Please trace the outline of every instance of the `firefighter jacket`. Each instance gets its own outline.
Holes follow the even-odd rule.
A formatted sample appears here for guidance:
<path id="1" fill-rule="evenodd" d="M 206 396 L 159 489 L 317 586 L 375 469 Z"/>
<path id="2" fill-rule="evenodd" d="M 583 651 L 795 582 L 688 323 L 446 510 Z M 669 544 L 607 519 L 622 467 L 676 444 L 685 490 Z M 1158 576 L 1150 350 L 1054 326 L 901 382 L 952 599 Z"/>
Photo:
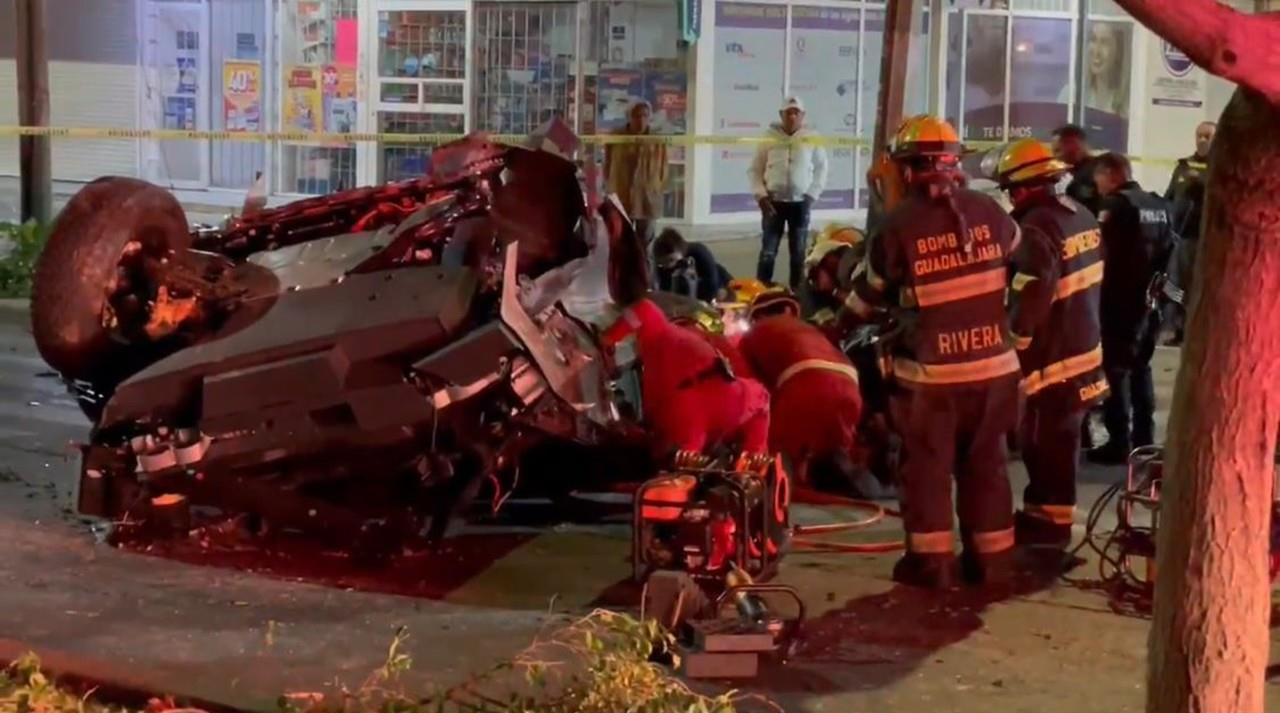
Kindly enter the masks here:
<path id="1" fill-rule="evenodd" d="M 1104 199 L 1100 216 L 1105 263 L 1101 294 L 1101 325 L 1104 356 L 1108 364 L 1125 368 L 1149 358 L 1159 326 L 1157 311 L 1151 309 L 1148 298 L 1153 276 L 1168 269 L 1176 243 L 1170 206 L 1162 197 L 1142 190 L 1137 183 L 1131 181 L 1121 186 L 1120 190 Z"/>
<path id="2" fill-rule="evenodd" d="M 757 321 L 738 343 L 739 350 L 754 374 L 771 392 L 770 448 L 791 458 L 793 463 L 803 462 L 807 457 L 825 456 L 839 452 L 851 453 L 856 445 L 857 427 L 863 410 L 857 372 L 849 359 L 817 328 L 792 316 L 774 316 Z"/>
<path id="3" fill-rule="evenodd" d="M 902 331 L 891 348 L 893 378 L 905 388 L 946 388 L 968 386 L 1017 375 L 1020 368 L 1009 331 L 1005 296 L 1011 254 L 1018 240 L 1018 227 L 992 198 L 968 189 L 938 185 L 929 188 L 943 194 L 933 196 L 915 191 L 887 216 L 879 231 L 869 238 L 866 257 L 855 271 L 844 307 L 863 318 L 872 316 L 877 307 L 888 308 Z"/>
<path id="4" fill-rule="evenodd" d="M 1102 370 L 1102 352 L 1099 318 L 1101 284 L 1104 270 L 1101 230 L 1097 221 L 1083 206 L 1068 197 L 1046 193 L 1013 212 L 1022 230 L 1022 238 L 1014 254 L 1015 271 L 1011 287 L 1012 327 L 1023 372 L 1022 392 L 1030 398 L 1062 383 L 1081 408 L 1095 405 L 1107 393 L 1108 385 Z"/>

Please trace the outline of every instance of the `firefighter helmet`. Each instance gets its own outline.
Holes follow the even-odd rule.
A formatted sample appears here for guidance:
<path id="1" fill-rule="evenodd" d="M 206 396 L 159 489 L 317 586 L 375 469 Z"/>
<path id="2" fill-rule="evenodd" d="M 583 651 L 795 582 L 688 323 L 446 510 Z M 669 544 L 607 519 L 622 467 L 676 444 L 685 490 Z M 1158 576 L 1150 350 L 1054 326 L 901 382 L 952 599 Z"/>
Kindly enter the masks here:
<path id="1" fill-rule="evenodd" d="M 917 115 L 907 119 L 896 132 L 892 147 L 892 154 L 895 159 L 929 156 L 960 156 L 962 145 L 958 133 L 947 121 L 930 115 Z"/>
<path id="2" fill-rule="evenodd" d="M 997 178 L 1001 186 L 1006 188 L 1031 181 L 1054 181 L 1070 169 L 1065 163 L 1056 158 L 1048 146 L 1033 138 L 1025 138 L 1011 143 L 1001 152 L 996 171 Z"/>
<path id="3" fill-rule="evenodd" d="M 729 281 L 728 290 L 731 301 L 743 304 L 749 304 L 759 295 L 769 289 L 765 283 L 755 278 L 740 278 Z"/>
<path id="4" fill-rule="evenodd" d="M 753 298 L 748 309 L 748 317 L 753 320 L 765 316 L 790 313 L 792 317 L 799 317 L 801 313 L 801 306 L 798 300 L 791 290 L 785 287 L 773 287 L 765 290 Z"/>
<path id="5" fill-rule="evenodd" d="M 861 244 L 865 239 L 865 234 L 857 228 L 852 226 L 833 224 L 829 224 L 823 230 L 806 255 L 805 264 L 806 271 L 810 271 L 822 262 L 824 257 L 834 251 L 844 247 L 855 247 Z"/>

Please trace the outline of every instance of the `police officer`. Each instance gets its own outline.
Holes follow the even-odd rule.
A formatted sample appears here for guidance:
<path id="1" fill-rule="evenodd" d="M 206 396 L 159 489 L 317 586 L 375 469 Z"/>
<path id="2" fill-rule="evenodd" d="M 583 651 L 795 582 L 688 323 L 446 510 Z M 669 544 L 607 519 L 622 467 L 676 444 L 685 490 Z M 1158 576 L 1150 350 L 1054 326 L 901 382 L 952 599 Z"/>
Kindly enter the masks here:
<path id="1" fill-rule="evenodd" d="M 1179 237 L 1176 260 L 1176 282 L 1185 292 L 1190 290 L 1198 244 L 1208 166 L 1208 156 L 1216 129 L 1216 123 L 1206 121 L 1197 126 L 1195 137 L 1196 147 L 1195 153 L 1178 161 L 1164 196 L 1173 206 L 1174 228 Z M 1183 339 L 1185 323 L 1185 310 L 1183 305 L 1170 304 L 1166 315 L 1174 332 L 1168 343 L 1171 347 L 1180 345 Z"/>
<path id="2" fill-rule="evenodd" d="M 1011 288 L 1013 309 L 1012 325 L 1023 373 L 1022 389 L 1025 399 L 1020 450 L 1030 478 L 1023 497 L 1023 508 L 1014 516 L 1017 544 L 1063 549 L 1070 541 L 1076 495 L 1076 480 L 1082 423 L 1087 410 L 1101 401 L 1109 387 L 1102 369 L 1103 356 L 1100 338 L 1099 307 L 1103 269 L 1101 228 L 1094 217 L 1080 204 L 1054 188 L 1070 167 L 1055 158 L 1047 146 L 1032 138 L 1016 141 L 1003 151 L 997 171 L 1001 187 L 1009 193 L 1023 237 L 1014 254 L 1015 273 Z"/>
<path id="3" fill-rule="evenodd" d="M 1089 459 L 1100 464 L 1124 463 L 1131 449 L 1154 443 L 1154 389 L 1150 364 L 1160 326 L 1160 314 L 1150 304 L 1149 293 L 1153 277 L 1165 270 L 1175 245 L 1170 206 L 1161 196 L 1144 191 L 1132 177 L 1130 161 L 1121 154 L 1111 153 L 1098 157 L 1095 178 L 1103 198 L 1100 218 L 1105 264 L 1101 293 L 1101 322 L 1104 365 L 1111 391 L 1103 406 L 1104 423 L 1109 434 L 1108 443 L 1090 450 Z"/>
<path id="4" fill-rule="evenodd" d="M 867 320 L 879 309 L 891 310 L 903 330 L 891 352 L 893 386 L 891 417 L 904 445 L 900 473 L 907 551 L 892 572 L 897 582 L 934 588 L 950 587 L 955 567 L 951 475 L 955 474 L 963 552 L 961 572 L 970 583 L 998 584 L 1008 582 L 1014 541 L 1012 499 L 1006 469 L 1005 435 L 1016 423 L 1019 364 L 1008 329 L 1005 295 L 1010 255 L 1018 239 L 1018 227 L 993 198 L 958 186 L 960 141 L 954 129 L 942 119 L 920 115 L 907 120 L 895 136 L 892 156 L 901 168 L 907 193 L 868 240 L 865 258 L 854 272 L 842 309 Z"/>

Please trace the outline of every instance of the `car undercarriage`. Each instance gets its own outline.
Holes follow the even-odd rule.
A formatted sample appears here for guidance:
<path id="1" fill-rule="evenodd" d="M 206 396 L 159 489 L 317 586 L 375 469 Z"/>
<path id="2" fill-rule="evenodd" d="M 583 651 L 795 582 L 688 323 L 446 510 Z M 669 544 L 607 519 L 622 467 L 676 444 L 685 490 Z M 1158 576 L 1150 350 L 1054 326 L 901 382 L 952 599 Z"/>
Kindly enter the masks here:
<path id="1" fill-rule="evenodd" d="M 575 164 L 556 154 L 469 138 L 433 151 L 431 176 L 405 182 L 349 191 L 237 216 L 220 228 L 189 228 L 177 202 L 165 191 L 134 179 L 104 178 L 82 189 L 60 217 L 37 269 L 32 308 L 33 330 L 42 355 L 64 378 L 95 425 L 84 452 L 79 511 L 144 528 L 171 507 L 252 516 L 279 530 L 301 530 L 326 541 L 376 551 L 440 539 L 485 487 L 495 508 L 519 486 L 561 497 L 593 478 L 645 479 L 653 469 L 630 364 L 600 351 L 594 321 L 609 318 L 609 244 L 634 239 L 629 222 L 615 202 L 588 211 Z M 607 451 L 594 468 L 581 467 L 583 451 Z"/>

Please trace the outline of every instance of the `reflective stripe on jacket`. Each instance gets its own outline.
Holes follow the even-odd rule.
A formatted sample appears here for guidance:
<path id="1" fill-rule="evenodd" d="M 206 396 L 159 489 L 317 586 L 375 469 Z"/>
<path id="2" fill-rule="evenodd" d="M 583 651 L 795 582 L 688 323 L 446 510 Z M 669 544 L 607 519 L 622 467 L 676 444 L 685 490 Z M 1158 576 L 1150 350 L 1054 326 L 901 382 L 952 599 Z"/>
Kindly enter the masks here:
<path id="1" fill-rule="evenodd" d="M 1023 239 L 1013 258 L 1016 270 L 1012 283 L 1011 300 L 1014 307 L 1012 324 L 1024 376 L 1021 390 L 1030 397 L 1059 384 L 1067 384 L 1083 406 L 1098 402 L 1108 391 L 1103 371 L 1099 315 L 1100 294 L 1104 268 L 1101 229 L 1087 209 L 1068 197 L 1047 194 L 1014 212 L 1021 226 Z"/>

